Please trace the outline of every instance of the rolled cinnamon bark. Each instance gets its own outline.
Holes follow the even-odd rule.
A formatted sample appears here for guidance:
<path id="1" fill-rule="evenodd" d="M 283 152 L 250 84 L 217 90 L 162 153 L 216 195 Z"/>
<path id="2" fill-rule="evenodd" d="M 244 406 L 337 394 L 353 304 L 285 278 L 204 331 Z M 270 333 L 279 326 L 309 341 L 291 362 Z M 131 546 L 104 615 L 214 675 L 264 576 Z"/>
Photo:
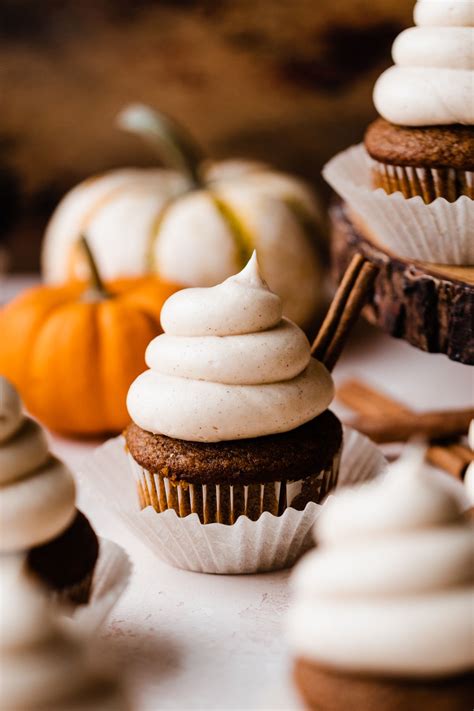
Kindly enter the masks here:
<path id="1" fill-rule="evenodd" d="M 430 440 L 435 439 L 456 437 L 466 434 L 471 420 L 474 419 L 474 409 L 438 411 L 419 414 L 413 413 L 390 414 L 381 416 L 370 415 L 362 415 L 349 422 L 351 426 L 370 437 L 374 442 L 383 443 L 401 441 L 406 441 L 412 437 L 418 435 Z"/>
<path id="2" fill-rule="evenodd" d="M 360 431 L 364 432 L 364 419 L 365 421 L 365 433 L 372 438 L 378 437 L 377 442 L 403 441 L 417 434 L 421 434 L 430 439 L 431 435 L 415 430 L 418 423 L 424 418 L 425 429 L 430 423 L 429 418 L 435 414 L 435 422 L 438 434 L 432 438 L 446 439 L 453 434 L 446 430 L 443 425 L 450 422 L 452 426 L 460 422 L 453 423 L 451 417 L 446 418 L 446 413 L 442 413 L 442 421 L 438 420 L 441 413 L 426 413 L 422 415 L 417 415 L 404 405 L 360 381 L 352 380 L 343 384 L 337 391 L 337 397 L 345 405 L 360 414 Z M 459 443 L 450 443 L 443 445 L 434 443 L 428 447 L 426 458 L 433 465 L 442 469 L 456 478 L 462 480 L 469 464 L 474 459 L 473 452 L 467 447 Z M 460 419 L 466 418 L 465 426 L 459 434 L 463 434 L 468 430 L 470 420 L 474 414 L 472 410 L 463 410 Z M 392 419 L 391 430 L 382 431 L 382 423 Z M 351 424 L 358 430 L 357 420 Z M 381 423 L 373 422 L 377 418 Z M 407 422 L 413 428 L 406 427 Z M 370 420 L 369 426 L 366 420 Z"/>

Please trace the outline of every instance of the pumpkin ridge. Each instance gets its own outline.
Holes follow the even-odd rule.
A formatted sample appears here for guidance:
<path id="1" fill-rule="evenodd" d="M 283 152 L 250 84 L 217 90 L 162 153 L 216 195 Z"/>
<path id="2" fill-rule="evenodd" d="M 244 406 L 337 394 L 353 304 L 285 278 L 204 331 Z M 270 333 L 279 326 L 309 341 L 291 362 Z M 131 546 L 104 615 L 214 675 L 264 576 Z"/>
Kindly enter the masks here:
<path id="1" fill-rule="evenodd" d="M 124 192 L 128 192 L 136 189 L 135 182 L 131 177 L 130 180 L 112 189 L 95 202 L 83 216 L 78 226 L 77 234 L 71 242 L 71 246 L 68 258 L 68 263 L 67 270 L 69 275 L 74 275 L 74 264 L 77 263 L 78 255 L 81 255 L 78 259 L 83 260 L 81 253 L 80 238 L 81 234 L 87 235 L 87 231 L 94 218 L 109 202 L 114 200 Z"/>
<path id="2" fill-rule="evenodd" d="M 182 195 L 172 196 L 166 201 L 161 210 L 156 216 L 152 222 L 150 229 L 150 234 L 148 240 L 147 239 L 148 245 L 146 251 L 145 261 L 147 272 L 158 273 L 158 266 L 155 255 L 155 247 L 156 243 L 159 238 L 160 227 L 162 223 L 166 213 L 169 209 Z M 186 195 L 190 191 L 186 191 L 182 194 Z"/>
<path id="3" fill-rule="evenodd" d="M 15 386 L 20 389 L 21 382 L 31 383 L 31 374 L 30 370 L 32 360 L 30 356 L 40 332 L 47 321 L 56 311 L 67 303 L 78 286 L 74 286 L 58 287 L 53 291 L 49 292 L 48 296 L 53 297 L 46 307 L 42 300 L 38 301 L 37 294 L 43 295 L 43 287 L 39 286 L 30 290 L 13 306 L 13 302 L 5 307 L 0 316 L 0 323 L 5 320 L 8 334 L 9 320 L 18 321 L 19 316 L 16 311 L 19 302 L 24 309 L 23 319 L 28 322 L 22 326 L 23 333 L 29 335 L 26 343 L 22 342 L 20 352 L 13 339 L 9 343 L 10 347 L 9 351 L 2 349 L 2 356 L 1 361 L 6 364 L 5 374 L 13 380 Z M 16 376 L 11 373 L 12 362 L 14 365 L 14 372 L 16 369 Z M 4 341 L 9 341 L 8 335 Z"/>
<path id="4" fill-rule="evenodd" d="M 84 406 L 84 398 L 76 401 L 65 388 L 68 381 L 63 375 L 71 370 L 76 371 L 74 381 L 82 377 L 83 370 L 80 353 L 74 348 L 73 338 L 78 329 L 78 301 L 68 300 L 49 313 L 35 332 L 29 359 L 29 376 L 24 394 L 26 403 L 31 412 L 53 429 L 64 432 L 61 414 L 68 408 L 74 408 L 73 422 L 77 422 L 77 414 Z M 46 368 L 49 372 L 48 382 L 46 386 L 43 373 Z M 69 356 L 73 356 L 73 365 L 71 365 Z"/>
<path id="5" fill-rule="evenodd" d="M 296 222 L 298 223 L 305 234 L 309 242 L 319 254 L 319 255 L 325 262 L 329 258 L 327 239 L 315 239 L 315 235 L 324 236 L 324 227 L 322 219 L 316 220 L 305 208 L 302 203 L 295 199 L 287 197 L 281 200 L 287 207 L 292 214 Z"/>
<path id="6" fill-rule="evenodd" d="M 246 227 L 241 219 L 237 215 L 228 202 L 221 197 L 209 190 L 209 194 L 217 210 L 225 222 L 230 232 L 236 248 L 239 269 L 243 269 L 249 260 L 255 248 L 256 239 L 250 230 Z"/>

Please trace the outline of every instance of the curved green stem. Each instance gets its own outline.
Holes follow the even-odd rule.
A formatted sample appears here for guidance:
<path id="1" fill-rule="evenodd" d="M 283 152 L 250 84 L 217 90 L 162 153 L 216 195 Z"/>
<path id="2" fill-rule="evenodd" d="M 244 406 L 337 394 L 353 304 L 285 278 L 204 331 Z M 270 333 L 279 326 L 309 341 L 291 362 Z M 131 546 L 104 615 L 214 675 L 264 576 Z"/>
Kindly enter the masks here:
<path id="1" fill-rule="evenodd" d="M 131 104 L 121 111 L 117 117 L 118 127 L 140 136 L 154 147 L 167 164 L 185 174 L 193 188 L 203 187 L 203 181 L 200 171 L 203 155 L 200 149 L 189 134 L 179 124 L 169 117 L 143 104 Z"/>
<path id="2" fill-rule="evenodd" d="M 86 294 L 86 299 L 105 299 L 111 296 L 110 292 L 106 288 L 99 271 L 94 257 L 87 239 L 83 233 L 79 238 L 79 243 L 85 255 L 89 270 L 90 276 L 90 284 Z"/>

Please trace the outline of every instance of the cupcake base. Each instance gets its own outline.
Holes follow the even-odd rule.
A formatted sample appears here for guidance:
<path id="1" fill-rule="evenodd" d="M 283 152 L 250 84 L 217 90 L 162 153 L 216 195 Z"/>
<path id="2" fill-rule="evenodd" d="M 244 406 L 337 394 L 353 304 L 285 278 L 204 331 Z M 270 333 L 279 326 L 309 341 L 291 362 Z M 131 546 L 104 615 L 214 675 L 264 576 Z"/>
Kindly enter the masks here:
<path id="1" fill-rule="evenodd" d="M 147 547 L 154 556 L 175 567 L 202 573 L 234 575 L 261 573 L 290 567 L 306 550 L 313 546 L 312 528 L 323 506 L 310 502 L 302 512 L 290 507 L 279 517 L 265 511 L 256 522 L 241 515 L 233 525 L 214 524 L 202 525 L 196 513 L 183 518 L 178 516 L 173 508 L 158 514 L 150 505 L 141 511 L 137 501 L 136 484 L 130 472 L 130 462 L 123 437 L 117 437 L 100 446 L 82 466 L 81 485 L 104 506 L 129 533 Z M 381 452 L 370 440 L 351 428 L 344 428 L 344 445 L 342 453 L 338 485 L 356 485 L 380 475 L 387 463 Z M 78 613 L 88 608 L 79 608 Z"/>
<path id="2" fill-rule="evenodd" d="M 349 709 L 361 709 L 368 711 L 466 711 L 472 707 L 472 692 L 474 676 L 468 673 L 447 678 L 423 679 L 379 677 L 359 674 L 351 674 L 330 669 L 300 657 L 294 664 L 294 681 L 308 708 L 317 711 L 345 711 Z"/>
<path id="3" fill-rule="evenodd" d="M 388 194 L 400 191 L 406 199 L 420 195 L 427 204 L 441 196 L 451 203 L 464 195 L 474 199 L 474 131 L 471 126 L 406 127 L 396 126 L 380 118 L 368 127 L 365 137 L 365 146 L 372 160 L 373 188 L 383 188 Z"/>
<path id="4" fill-rule="evenodd" d="M 202 524 L 215 523 L 234 524 L 242 514 L 252 520 L 257 520 L 266 511 L 279 517 L 288 506 L 301 511 L 311 501 L 318 504 L 337 483 L 340 458 L 340 452 L 334 457 L 331 468 L 297 481 L 278 481 L 245 485 L 215 484 L 202 485 L 185 482 L 176 482 L 160 474 L 152 473 L 140 467 L 130 454 L 130 464 L 136 480 L 139 500 L 141 509 L 151 506 L 159 513 L 173 508 L 180 518 L 196 512 Z"/>
<path id="5" fill-rule="evenodd" d="M 186 442 L 147 432 L 131 423 L 125 434 L 132 472 L 137 486 L 139 502 L 142 509 L 151 505 L 159 514 L 172 508 L 180 518 L 196 512 L 202 524 L 219 523 L 233 525 L 242 514 L 252 520 L 257 520 L 264 511 L 279 516 L 289 507 L 302 511 L 309 502 L 319 503 L 337 483 L 342 442 L 342 430 L 340 422 L 329 410 L 314 419 L 290 432 L 253 439 L 213 443 Z"/>
<path id="6" fill-rule="evenodd" d="M 79 605 L 86 604 L 89 600 L 95 568 L 99 553 L 99 542 L 95 533 L 88 520 L 82 512 L 78 511 L 74 521 L 61 535 L 45 544 L 35 547 L 28 552 L 27 559 L 27 566 L 55 595 L 59 603 L 66 605 Z"/>

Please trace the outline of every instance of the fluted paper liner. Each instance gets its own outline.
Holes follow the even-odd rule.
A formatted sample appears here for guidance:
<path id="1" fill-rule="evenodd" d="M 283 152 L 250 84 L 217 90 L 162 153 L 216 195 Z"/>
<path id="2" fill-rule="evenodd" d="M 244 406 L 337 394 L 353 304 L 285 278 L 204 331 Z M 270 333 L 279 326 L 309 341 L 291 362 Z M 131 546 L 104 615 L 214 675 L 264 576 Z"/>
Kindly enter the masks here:
<path id="1" fill-rule="evenodd" d="M 232 526 L 219 523 L 201 524 L 196 512 L 180 519 L 173 509 L 157 514 L 151 505 L 140 511 L 123 438 L 117 437 L 100 446 L 84 464 L 80 476 L 81 482 L 102 499 L 103 504 L 117 516 L 139 540 L 145 544 L 160 558 L 173 566 L 193 571 L 220 574 L 256 573 L 289 567 L 308 549 L 313 545 L 311 533 L 312 527 L 324 504 L 308 503 L 302 512 L 288 507 L 280 517 L 265 511 L 256 522 L 242 515 Z M 349 428 L 345 428 L 343 449 L 339 475 L 339 485 L 348 485 L 373 478 L 383 470 L 386 461 L 379 449 L 366 437 Z"/>
<path id="2" fill-rule="evenodd" d="M 338 154 L 325 165 L 322 176 L 346 202 L 352 211 L 360 217 L 378 243 L 400 257 L 444 265 L 474 265 L 474 240 L 471 235 L 474 222 L 474 201 L 463 195 L 452 203 L 440 196 L 427 205 L 420 196 L 405 198 L 400 191 L 388 194 L 381 188 L 374 189 L 372 185 L 371 160 L 363 145 L 359 144 Z"/>
<path id="3" fill-rule="evenodd" d="M 158 514 L 174 508 L 178 516 L 183 517 L 195 512 L 203 524 L 213 523 L 234 524 L 242 514 L 256 521 L 265 511 L 280 516 L 288 506 L 299 510 L 303 509 L 309 501 L 320 502 L 337 483 L 340 461 L 340 450 L 334 457 L 330 467 L 308 476 L 303 480 L 274 481 L 247 485 L 237 484 L 190 484 L 186 482 L 176 482 L 161 474 L 150 472 L 138 464 L 129 452 L 128 457 L 130 469 L 136 482 L 139 501 L 142 510 L 151 505 Z"/>
<path id="4" fill-rule="evenodd" d="M 128 584 L 132 568 L 130 560 L 122 547 L 109 539 L 99 538 L 99 555 L 94 572 L 89 602 L 78 606 L 65 614 L 65 624 L 79 634 L 91 634 L 97 631 L 102 625 Z"/>

